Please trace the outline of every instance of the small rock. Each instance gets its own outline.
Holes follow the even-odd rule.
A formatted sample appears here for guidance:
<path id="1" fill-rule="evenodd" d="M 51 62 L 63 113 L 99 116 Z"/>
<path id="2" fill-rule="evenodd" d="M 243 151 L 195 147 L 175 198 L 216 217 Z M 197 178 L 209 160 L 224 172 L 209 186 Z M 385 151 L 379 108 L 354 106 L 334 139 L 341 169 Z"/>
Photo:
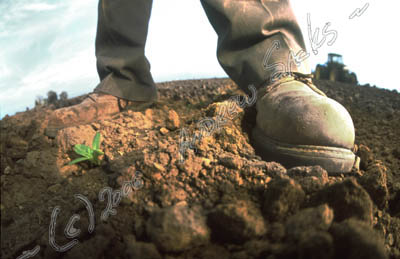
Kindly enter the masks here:
<path id="1" fill-rule="evenodd" d="M 302 166 L 300 167 L 295 167 L 288 170 L 287 174 L 291 177 L 295 179 L 302 187 L 304 191 L 308 194 L 312 193 L 321 189 L 329 182 L 328 174 L 326 170 L 319 166 Z"/>
<path id="2" fill-rule="evenodd" d="M 164 172 L 165 170 L 165 169 L 162 165 L 158 163 L 155 163 L 153 164 L 155 169 L 159 171 Z"/>
<path id="3" fill-rule="evenodd" d="M 328 182 L 328 176 L 327 171 L 320 166 L 300 166 L 298 167 L 294 167 L 288 170 L 287 173 L 290 177 L 294 177 L 303 176 L 301 177 L 310 176 L 314 176 L 319 177 L 324 179 L 324 181 Z"/>
<path id="4" fill-rule="evenodd" d="M 169 154 L 164 152 L 159 152 L 158 157 L 158 159 L 160 163 L 164 168 L 169 165 L 171 159 L 170 158 Z"/>
<path id="5" fill-rule="evenodd" d="M 283 221 L 290 215 L 296 213 L 303 202 L 305 197 L 305 194 L 300 185 L 291 179 L 284 178 L 280 179 L 279 178 L 272 181 L 268 186 L 264 194 L 263 212 L 267 219 L 274 221 Z"/>
<path id="6" fill-rule="evenodd" d="M 174 193 L 173 191 L 171 194 L 173 198 L 179 201 L 185 201 L 187 197 L 187 192 L 186 194 L 185 190 L 181 189 L 176 189 Z"/>
<path id="7" fill-rule="evenodd" d="M 221 156 L 219 159 L 220 163 L 228 168 L 232 169 L 236 169 L 240 170 L 243 164 L 240 160 L 232 156 Z"/>
<path id="8" fill-rule="evenodd" d="M 200 214 L 198 209 L 189 208 L 183 205 L 174 205 L 174 206 L 155 211 L 147 223 L 146 228 L 147 234 L 160 250 L 167 252 L 179 252 L 190 249 L 195 246 L 199 246 L 205 244 L 209 241 L 210 233 L 208 226 L 207 228 L 205 217 Z"/>
<path id="9" fill-rule="evenodd" d="M 261 236 L 266 233 L 266 225 L 259 209 L 249 201 L 241 200 L 234 203 L 221 204 L 208 214 L 208 223 L 213 230 L 213 234 L 218 239 L 226 242 L 239 243 L 248 240 L 252 238 Z"/>
<path id="10" fill-rule="evenodd" d="M 173 110 L 169 110 L 168 115 L 167 124 L 167 128 L 170 130 L 175 130 L 180 127 L 180 120 L 178 114 Z"/>
<path id="11" fill-rule="evenodd" d="M 284 168 L 281 164 L 274 162 L 265 162 L 265 165 L 266 173 L 270 176 L 274 178 L 275 177 L 282 177 L 287 175 L 287 171 L 285 167 Z"/>
<path id="12" fill-rule="evenodd" d="M 153 179 L 157 182 L 159 182 L 162 178 L 162 177 L 161 173 L 157 172 L 158 173 L 154 173 L 151 175 L 152 179 Z"/>
<path id="13" fill-rule="evenodd" d="M 203 161 L 202 164 L 204 167 L 210 169 L 211 168 L 210 164 L 211 166 L 211 160 L 207 158 L 202 158 Z"/>
<path id="14" fill-rule="evenodd" d="M 80 125 L 82 126 L 74 127 L 70 127 L 63 129 L 59 130 L 56 138 L 56 142 L 58 146 L 59 146 L 62 153 L 66 153 L 69 152 L 73 150 L 74 145 L 79 144 L 84 144 L 91 147 L 93 139 L 96 133 L 90 125 Z"/>
<path id="15" fill-rule="evenodd" d="M 169 131 L 169 130 L 163 127 L 161 129 L 160 127 L 160 132 L 164 135 L 166 135 Z"/>

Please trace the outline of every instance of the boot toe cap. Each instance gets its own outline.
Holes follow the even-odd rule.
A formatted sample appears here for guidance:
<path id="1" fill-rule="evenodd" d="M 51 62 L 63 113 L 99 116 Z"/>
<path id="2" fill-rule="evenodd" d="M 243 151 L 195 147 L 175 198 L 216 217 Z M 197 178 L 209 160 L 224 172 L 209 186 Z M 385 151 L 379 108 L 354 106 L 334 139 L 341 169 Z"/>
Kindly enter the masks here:
<path id="1" fill-rule="evenodd" d="M 354 145 L 355 134 L 353 122 L 349 113 L 341 104 L 329 98 L 309 92 L 304 93 L 302 92 L 296 94 L 292 92 L 291 94 L 282 96 L 279 98 L 271 98 L 268 100 L 263 100 L 264 105 L 260 105 L 261 111 L 258 108 L 257 122 L 258 126 L 263 130 L 265 134 L 278 141 L 290 144 L 325 146 L 352 149 Z"/>

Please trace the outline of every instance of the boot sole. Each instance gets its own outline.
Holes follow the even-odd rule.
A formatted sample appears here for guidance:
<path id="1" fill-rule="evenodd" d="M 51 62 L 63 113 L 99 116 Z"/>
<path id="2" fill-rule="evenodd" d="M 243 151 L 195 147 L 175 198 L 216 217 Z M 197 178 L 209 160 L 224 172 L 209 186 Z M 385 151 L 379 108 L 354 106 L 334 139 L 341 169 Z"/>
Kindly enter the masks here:
<path id="1" fill-rule="evenodd" d="M 350 173 L 356 165 L 357 161 L 359 161 L 351 150 L 342 148 L 323 146 L 303 145 L 293 145 L 279 142 L 268 137 L 257 127 L 255 127 L 252 132 L 252 136 L 254 144 L 253 145 L 263 159 L 267 161 L 275 161 L 280 163 L 286 167 L 289 168 L 297 166 L 312 166 L 319 165 L 331 174 L 342 173 Z"/>

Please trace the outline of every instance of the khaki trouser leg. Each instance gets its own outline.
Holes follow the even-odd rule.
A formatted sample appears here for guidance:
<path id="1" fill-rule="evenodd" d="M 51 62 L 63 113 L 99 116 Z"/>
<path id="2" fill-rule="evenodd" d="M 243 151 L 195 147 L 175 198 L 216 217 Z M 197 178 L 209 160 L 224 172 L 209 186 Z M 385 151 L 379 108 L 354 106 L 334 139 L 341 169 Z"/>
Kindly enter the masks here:
<path id="1" fill-rule="evenodd" d="M 301 49 L 305 49 L 304 41 L 295 17 L 287 0 L 200 0 L 212 25 L 218 35 L 217 57 L 221 65 L 228 75 L 244 90 L 248 93 L 248 86 L 253 85 L 257 88 L 269 82 L 271 76 L 278 70 L 288 71 L 288 57 L 291 49 L 296 55 Z M 311 73 L 307 61 L 303 61 L 301 66 L 296 66 L 295 62 L 290 62 L 291 70 L 303 73 Z M 268 60 L 264 60 L 265 56 L 268 51 L 272 52 Z M 275 40 L 279 41 L 279 46 L 273 44 Z M 275 63 L 280 63 L 280 66 L 271 66 Z"/>
<path id="2" fill-rule="evenodd" d="M 288 59 L 290 50 L 297 54 L 301 49 L 305 49 L 304 41 L 299 27 L 289 4 L 288 0 L 271 1 L 263 0 L 200 0 L 211 23 L 218 35 L 217 57 L 225 72 L 247 93 L 249 84 L 260 87 L 270 80 L 271 75 L 278 70 L 284 72 L 288 70 Z M 135 101 L 148 101 L 156 99 L 157 91 L 150 70 L 150 65 L 144 54 L 144 50 L 152 4 L 152 0 L 100 0 L 96 46 L 97 67 L 101 82 L 94 90 L 108 93 L 120 97 Z M 307 62 L 303 61 L 300 68 L 294 62 L 290 62 L 290 70 L 310 74 Z M 269 50 L 270 56 L 267 61 L 265 57 Z M 280 45 L 273 45 L 278 41 Z"/>
<path id="3" fill-rule="evenodd" d="M 144 51 L 152 5 L 152 0 L 100 0 L 98 8 L 98 23 L 96 41 L 97 70 L 101 81 L 94 91 L 108 93 L 123 98 L 134 101 L 154 101 L 157 97 L 157 90 L 150 71 L 150 64 L 145 56 Z"/>

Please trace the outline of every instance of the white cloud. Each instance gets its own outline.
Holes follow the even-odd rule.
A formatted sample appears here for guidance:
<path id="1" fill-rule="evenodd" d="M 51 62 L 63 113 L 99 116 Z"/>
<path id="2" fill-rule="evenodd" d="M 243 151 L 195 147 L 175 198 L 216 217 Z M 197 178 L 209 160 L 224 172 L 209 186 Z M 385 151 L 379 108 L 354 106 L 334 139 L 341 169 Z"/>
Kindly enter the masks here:
<path id="1" fill-rule="evenodd" d="M 64 90 L 70 93 L 80 94 L 90 91 L 98 81 L 97 77 L 94 50 L 94 43 L 97 8 L 97 0 L 78 1 L 74 0 L 63 1 L 37 0 L 0 0 L 0 13 L 5 15 L 0 16 L 0 67 L 0 99 L 1 111 L 0 118 L 6 114 L 12 114 L 16 111 L 32 105 L 36 95 L 45 95 L 50 89 L 59 92 Z"/>
<path id="2" fill-rule="evenodd" d="M 69 82 L 86 78 L 93 78 L 95 74 L 95 58 L 89 53 L 83 51 L 70 58 L 58 63 L 42 65 L 38 69 L 33 71 L 19 80 L 17 88 L 9 88 L 2 92 L 0 96 L 0 101 L 4 102 L 8 100 L 17 100 L 28 93 L 46 92 L 51 89 L 57 91 L 61 89 L 54 89 L 54 86 L 62 84 L 67 85 Z"/>
<path id="3" fill-rule="evenodd" d="M 10 70 L 4 63 L 0 63 L 0 78 L 5 78 L 9 76 L 10 74 L 11 76 L 11 72 Z"/>
<path id="4" fill-rule="evenodd" d="M 98 80 L 95 68 L 95 59 L 93 55 L 84 50 L 78 53 L 74 56 L 68 59 L 56 62 L 57 63 L 44 64 L 27 75 L 14 82 L 18 87 L 8 87 L 0 93 L 0 103 L 3 105 L 1 117 L 14 110 L 8 107 L 16 107 L 23 110 L 26 106 L 32 107 L 35 98 L 39 95 L 45 96 L 49 90 L 53 90 L 59 93 L 62 91 L 67 91 L 71 96 L 71 93 L 80 94 L 87 92 L 93 89 Z"/>
<path id="5" fill-rule="evenodd" d="M 56 5 L 52 5 L 45 3 L 29 3 L 31 4 L 26 4 L 22 6 L 21 11 L 33 11 L 37 12 L 53 10 L 57 8 L 57 6 Z"/>

